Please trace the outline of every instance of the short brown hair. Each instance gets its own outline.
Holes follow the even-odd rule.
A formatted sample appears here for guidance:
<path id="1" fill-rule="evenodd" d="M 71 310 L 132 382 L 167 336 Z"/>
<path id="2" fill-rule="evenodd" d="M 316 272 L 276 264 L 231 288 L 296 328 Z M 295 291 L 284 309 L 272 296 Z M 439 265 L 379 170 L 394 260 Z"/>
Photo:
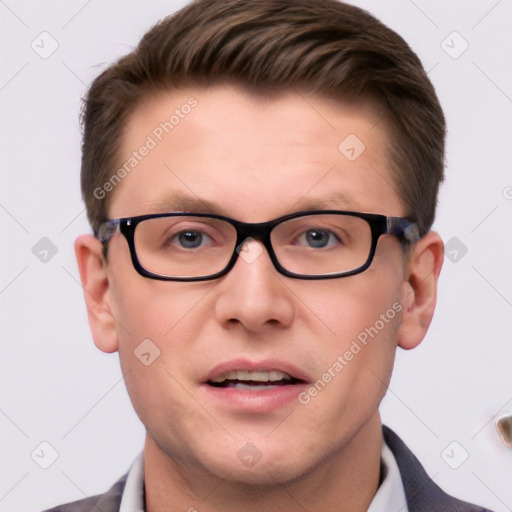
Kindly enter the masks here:
<path id="1" fill-rule="evenodd" d="M 85 98 L 82 119 L 83 133 L 81 183 L 89 221 L 94 231 L 106 220 L 111 193 L 98 197 L 97 191 L 113 176 L 119 163 L 118 153 L 125 123 L 140 101 L 151 92 L 191 85 L 206 85 L 225 82 L 239 85 L 259 94 L 297 89 L 341 99 L 368 99 L 378 103 L 385 114 L 389 148 L 389 162 L 395 185 L 411 219 L 417 221 L 422 235 L 429 230 L 434 220 L 438 189 L 444 173 L 445 119 L 435 91 L 417 56 L 400 36 L 362 9 L 334 0 L 198 0 L 163 20 L 146 33 L 135 50 L 122 58 L 94 80 Z"/>

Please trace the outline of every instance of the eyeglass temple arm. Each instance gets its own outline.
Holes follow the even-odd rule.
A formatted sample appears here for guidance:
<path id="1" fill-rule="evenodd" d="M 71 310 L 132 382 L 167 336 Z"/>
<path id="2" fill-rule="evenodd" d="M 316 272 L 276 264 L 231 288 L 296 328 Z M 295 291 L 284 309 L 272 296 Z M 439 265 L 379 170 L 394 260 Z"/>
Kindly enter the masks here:
<path id="1" fill-rule="evenodd" d="M 398 217 L 387 217 L 387 234 L 391 234 L 399 238 L 411 243 L 417 242 L 421 237 L 419 230 L 418 225 L 410 220 Z"/>
<path id="2" fill-rule="evenodd" d="M 95 235 L 101 243 L 105 244 L 109 242 L 112 237 L 120 228 L 120 219 L 112 219 L 114 220 L 109 220 L 101 224 L 98 231 Z"/>

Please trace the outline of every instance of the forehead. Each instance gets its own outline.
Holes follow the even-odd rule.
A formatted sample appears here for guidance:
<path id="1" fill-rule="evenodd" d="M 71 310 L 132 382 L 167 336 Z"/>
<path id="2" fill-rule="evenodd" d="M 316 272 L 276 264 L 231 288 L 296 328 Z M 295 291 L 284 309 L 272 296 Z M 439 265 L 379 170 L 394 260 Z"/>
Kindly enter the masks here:
<path id="1" fill-rule="evenodd" d="M 223 85 L 200 90 L 192 88 L 155 94 L 145 99 L 131 115 L 122 138 L 119 166 L 127 171 L 113 193 L 109 216 L 114 217 L 175 210 L 215 211 L 244 220 L 259 221 L 302 209 L 327 208 L 349 209 L 394 215 L 404 214 L 389 167 L 387 136 L 378 110 L 373 105 L 348 103 L 295 91 L 288 91 L 269 96 L 255 95 L 235 87 Z"/>

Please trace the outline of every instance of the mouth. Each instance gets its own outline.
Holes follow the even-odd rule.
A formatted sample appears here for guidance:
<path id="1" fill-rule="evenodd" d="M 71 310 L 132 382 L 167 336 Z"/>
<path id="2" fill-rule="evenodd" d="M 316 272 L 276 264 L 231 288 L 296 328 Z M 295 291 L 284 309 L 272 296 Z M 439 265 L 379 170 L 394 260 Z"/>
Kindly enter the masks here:
<path id="1" fill-rule="evenodd" d="M 240 370 L 229 370 L 213 378 L 207 380 L 207 384 L 213 387 L 220 388 L 233 388 L 241 390 L 256 391 L 269 390 L 279 386 L 291 386 L 303 383 L 305 382 L 301 379 L 296 378 L 285 372 L 277 370 L 260 371 Z"/>
<path id="2" fill-rule="evenodd" d="M 282 361 L 268 359 L 259 361 L 249 360 L 244 358 L 222 363 L 213 368 L 201 381 L 201 392 L 213 407 L 218 407 L 231 413 L 265 414 L 296 402 L 298 396 L 305 388 L 311 380 L 307 374 L 295 366 Z"/>

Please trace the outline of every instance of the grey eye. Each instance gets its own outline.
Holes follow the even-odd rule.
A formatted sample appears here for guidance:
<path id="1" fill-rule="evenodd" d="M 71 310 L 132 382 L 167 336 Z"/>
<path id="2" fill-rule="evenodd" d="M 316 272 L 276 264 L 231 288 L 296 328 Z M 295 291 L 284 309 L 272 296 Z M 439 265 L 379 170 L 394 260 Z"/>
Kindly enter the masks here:
<path id="1" fill-rule="evenodd" d="M 304 243 L 310 247 L 315 248 L 321 248 L 330 247 L 339 242 L 338 238 L 330 231 L 321 229 L 309 229 L 299 238 L 302 239 L 302 243 Z"/>
<path id="2" fill-rule="evenodd" d="M 183 231 L 176 235 L 177 240 L 182 247 L 191 249 L 201 246 L 203 239 L 203 234 L 199 232 L 191 231 Z"/>

